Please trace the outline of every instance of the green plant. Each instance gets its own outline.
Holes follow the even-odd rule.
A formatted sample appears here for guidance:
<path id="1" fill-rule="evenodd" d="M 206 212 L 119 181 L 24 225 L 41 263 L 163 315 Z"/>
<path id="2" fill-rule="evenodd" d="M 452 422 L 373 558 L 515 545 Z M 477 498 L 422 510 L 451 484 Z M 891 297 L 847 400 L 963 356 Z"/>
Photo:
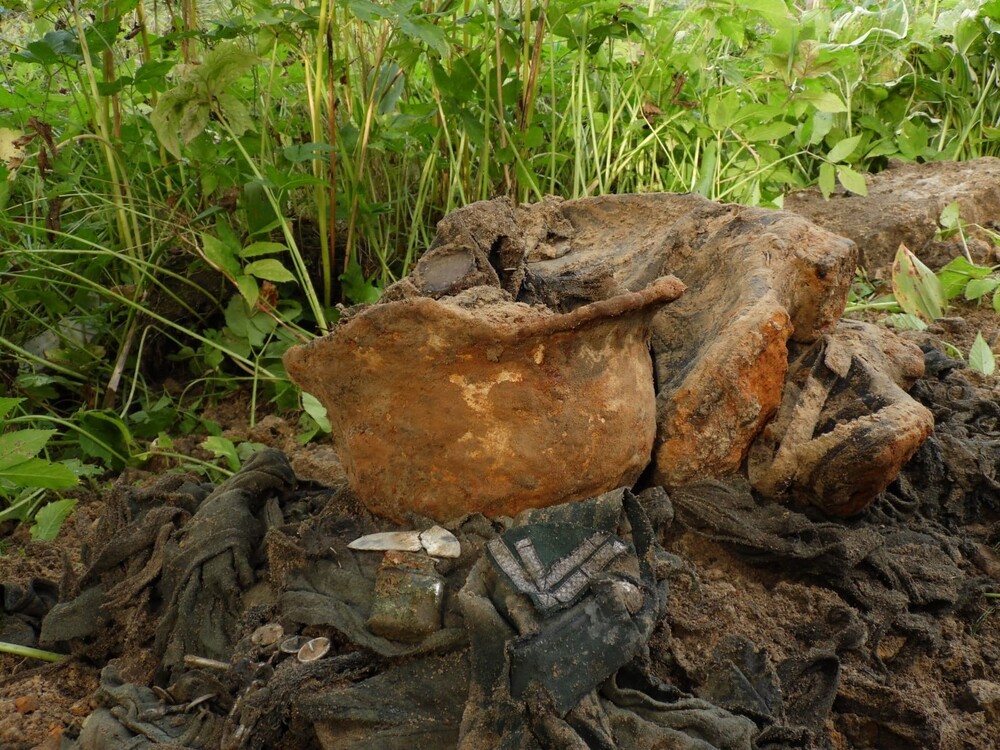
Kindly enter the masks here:
<path id="1" fill-rule="evenodd" d="M 53 462 L 39 456 L 56 431 L 26 428 L 10 430 L 7 418 L 11 411 L 21 403 L 22 399 L 0 398 L 0 498 L 7 507 L 0 511 L 0 522 L 10 520 L 32 522 L 31 533 L 33 539 L 50 540 L 56 537 L 63 522 L 73 510 L 77 500 L 69 498 L 46 502 L 45 490 L 68 489 L 78 484 L 78 476 L 67 463 Z"/>

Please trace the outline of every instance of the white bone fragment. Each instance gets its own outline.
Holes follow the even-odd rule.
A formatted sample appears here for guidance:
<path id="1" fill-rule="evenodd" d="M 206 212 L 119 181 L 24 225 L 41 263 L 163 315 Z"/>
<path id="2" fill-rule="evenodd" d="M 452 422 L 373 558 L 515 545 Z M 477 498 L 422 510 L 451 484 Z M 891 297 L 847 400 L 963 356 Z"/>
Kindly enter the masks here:
<path id="1" fill-rule="evenodd" d="M 419 538 L 423 548 L 428 554 L 438 557 L 453 558 L 459 557 L 461 553 L 461 546 L 459 541 L 452 533 L 440 526 L 436 525 L 420 533 Z"/>
<path id="2" fill-rule="evenodd" d="M 364 536 L 354 540 L 347 546 L 351 549 L 373 551 L 383 551 L 390 550 L 416 552 L 423 550 L 420 538 L 420 532 L 414 531 L 393 531 L 376 533 Z"/>

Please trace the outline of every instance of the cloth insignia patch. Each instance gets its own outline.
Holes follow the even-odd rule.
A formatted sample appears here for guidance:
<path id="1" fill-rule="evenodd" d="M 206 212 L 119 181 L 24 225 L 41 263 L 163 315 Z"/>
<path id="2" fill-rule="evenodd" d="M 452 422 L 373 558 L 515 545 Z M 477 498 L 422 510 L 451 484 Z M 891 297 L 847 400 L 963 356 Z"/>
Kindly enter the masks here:
<path id="1" fill-rule="evenodd" d="M 604 570 L 612 561 L 629 548 L 612 534 L 584 527 L 555 524 L 531 524 L 513 529 L 491 541 L 487 546 L 489 560 L 517 591 L 529 595 L 542 615 L 571 605 L 584 593 L 592 577 Z"/>

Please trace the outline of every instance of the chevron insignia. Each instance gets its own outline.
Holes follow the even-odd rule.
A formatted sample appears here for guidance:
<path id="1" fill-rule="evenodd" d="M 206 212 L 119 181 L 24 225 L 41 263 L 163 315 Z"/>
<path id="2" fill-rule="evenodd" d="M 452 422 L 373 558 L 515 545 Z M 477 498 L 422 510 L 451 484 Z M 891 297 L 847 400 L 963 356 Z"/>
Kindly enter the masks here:
<path id="1" fill-rule="evenodd" d="M 501 536 L 488 542 L 487 549 L 496 566 L 502 571 L 517 590 L 530 596 L 542 614 L 569 605 L 583 592 L 592 577 L 606 568 L 609 563 L 627 550 L 626 545 L 609 534 L 598 531 L 583 540 L 576 548 L 547 567 L 543 564 L 533 541 L 529 535 L 515 541 L 513 552 Z"/>

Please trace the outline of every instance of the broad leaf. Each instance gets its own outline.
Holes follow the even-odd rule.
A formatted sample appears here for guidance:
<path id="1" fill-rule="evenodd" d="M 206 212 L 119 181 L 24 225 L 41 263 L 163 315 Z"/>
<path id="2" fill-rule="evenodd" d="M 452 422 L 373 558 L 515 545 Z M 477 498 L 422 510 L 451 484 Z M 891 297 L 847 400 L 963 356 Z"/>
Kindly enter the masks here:
<path id="1" fill-rule="evenodd" d="M 939 224 L 946 229 L 952 229 L 957 228 L 960 214 L 960 206 L 956 200 L 946 206 L 942 211 L 939 218 Z"/>
<path id="2" fill-rule="evenodd" d="M 55 434 L 55 430 L 24 429 L 11 432 L 0 434 L 0 469 L 11 467 L 37 455 L 44 447 L 53 434 Z"/>
<path id="3" fill-rule="evenodd" d="M 836 169 L 838 178 L 845 189 L 858 195 L 865 196 L 868 194 L 865 176 L 844 165 L 839 165 Z"/>
<path id="4" fill-rule="evenodd" d="M 836 187 L 836 175 L 834 166 L 827 162 L 820 163 L 818 185 L 825 199 L 829 199 Z"/>
<path id="5" fill-rule="evenodd" d="M 249 263 L 244 268 L 244 273 L 253 276 L 257 278 L 275 282 L 284 282 L 295 281 L 295 276 L 289 271 L 277 259 L 264 259 Z"/>
<path id="6" fill-rule="evenodd" d="M 202 232 L 201 236 L 202 244 L 202 251 L 206 259 L 215 267 L 230 277 L 235 278 L 240 275 L 240 266 L 233 252 L 228 245 L 218 238 Z"/>
<path id="7" fill-rule="evenodd" d="M 831 149 L 827 155 L 828 160 L 835 163 L 843 161 L 855 151 L 863 135 L 857 135 L 852 137 L 842 139 Z"/>
<path id="8" fill-rule="evenodd" d="M 988 376 L 993 374 L 996 369 L 996 360 L 994 354 L 980 332 L 979 332 L 969 352 L 969 366 L 974 370 Z"/>
<path id="9" fill-rule="evenodd" d="M 75 486 L 78 480 L 75 474 L 67 467 L 59 463 L 52 463 L 40 458 L 31 458 L 0 470 L 0 483 L 11 483 L 15 488 L 30 487 L 53 489 L 63 489 Z"/>
<path id="10" fill-rule="evenodd" d="M 325 432 L 330 432 L 332 428 L 328 416 L 327 410 L 317 398 L 311 394 L 303 391 L 302 394 L 302 406 L 304 411 L 314 420 L 321 430 Z"/>
<path id="11" fill-rule="evenodd" d="M 905 312 L 916 315 L 929 324 L 942 316 L 945 305 L 945 293 L 940 281 L 934 273 L 904 246 L 901 244 L 895 257 L 892 269 L 892 287 L 895 298 Z"/>
<path id="12" fill-rule="evenodd" d="M 77 504 L 77 500 L 72 498 L 67 498 L 48 503 L 37 512 L 30 531 L 32 540 L 50 541 L 56 538 L 64 522 L 72 512 Z"/>
<path id="13" fill-rule="evenodd" d="M 885 323 L 892 326 L 898 330 L 910 330 L 921 331 L 925 330 L 929 327 L 925 322 L 915 315 L 907 313 L 896 313 L 885 316 L 884 320 Z"/>
<path id="14" fill-rule="evenodd" d="M 983 279 L 970 279 L 965 288 L 965 296 L 967 300 L 976 300 L 997 289 L 1000 284 L 1000 279 L 992 278 L 987 278 Z"/>

